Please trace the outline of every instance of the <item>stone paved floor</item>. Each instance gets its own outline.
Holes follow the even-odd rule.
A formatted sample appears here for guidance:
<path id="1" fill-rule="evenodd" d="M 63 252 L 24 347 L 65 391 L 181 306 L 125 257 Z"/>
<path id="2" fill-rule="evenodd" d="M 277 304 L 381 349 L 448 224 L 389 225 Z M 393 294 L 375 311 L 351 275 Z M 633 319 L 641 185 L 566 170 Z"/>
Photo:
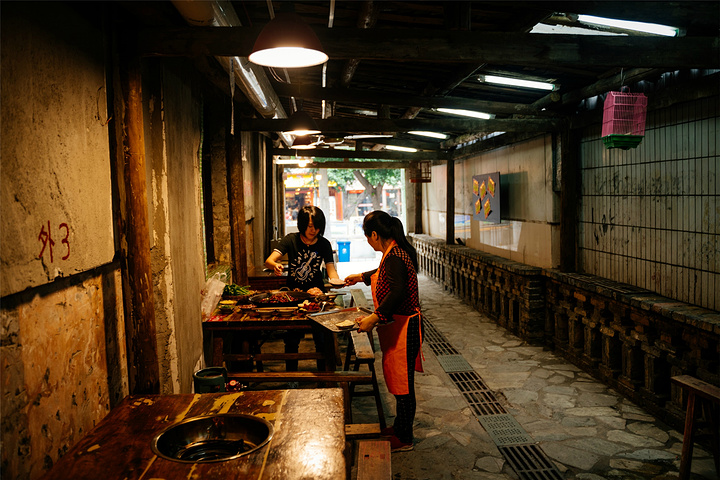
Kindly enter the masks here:
<path id="1" fill-rule="evenodd" d="M 662 480 L 678 478 L 679 458 L 682 445 L 682 434 L 659 421 L 628 400 L 553 353 L 527 344 L 455 297 L 446 293 L 441 286 L 420 274 L 420 293 L 423 311 L 429 321 L 471 366 L 493 393 L 495 397 L 553 463 L 564 479 L 598 480 L 605 479 L 645 479 Z M 393 480 L 500 480 L 521 478 L 504 458 L 428 345 L 424 348 L 425 372 L 416 376 L 416 392 L 418 403 L 415 426 L 415 451 L 392 454 Z M 718 479 L 710 452 L 696 444 L 691 479 Z M 353 399 L 353 422 L 358 423 L 377 423 L 377 412 L 372 396 Z M 388 393 L 380 379 L 387 421 L 391 424 L 394 417 L 394 397 Z M 357 269 L 358 265 L 345 265 L 354 270 L 345 272 L 339 268 L 341 278 Z M 376 364 L 381 377 L 380 354 L 378 350 Z M 312 348 L 311 340 L 305 339 L 305 348 Z M 369 289 L 362 287 L 370 299 Z"/>
<path id="2" fill-rule="evenodd" d="M 455 297 L 444 292 L 441 286 L 420 274 L 420 293 L 423 311 L 430 322 L 475 370 L 501 403 L 553 462 L 564 478 L 590 480 L 613 479 L 678 479 L 679 460 L 682 444 L 682 434 L 659 421 L 628 400 L 553 353 L 527 344 Z M 393 480 L 455 479 L 494 480 L 519 478 L 476 418 L 469 406 L 429 348 L 425 347 L 425 372 L 416 376 L 418 407 L 415 426 L 415 451 L 392 454 Z M 691 479 L 717 479 L 711 453 L 696 445 Z M 354 399 L 358 412 L 354 421 L 373 421 L 377 414 L 371 399 Z M 384 390 L 384 402 L 390 423 L 394 412 L 394 398 Z"/>

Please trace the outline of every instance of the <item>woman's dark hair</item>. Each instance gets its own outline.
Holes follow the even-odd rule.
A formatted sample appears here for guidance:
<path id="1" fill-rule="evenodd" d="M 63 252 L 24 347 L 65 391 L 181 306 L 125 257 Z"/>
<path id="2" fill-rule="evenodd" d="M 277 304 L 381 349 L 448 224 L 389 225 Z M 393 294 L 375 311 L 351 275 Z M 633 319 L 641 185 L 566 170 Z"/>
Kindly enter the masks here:
<path id="1" fill-rule="evenodd" d="M 410 244 L 405 235 L 402 223 L 397 217 L 393 217 L 384 211 L 376 210 L 366 215 L 363 221 L 363 231 L 366 236 L 370 236 L 374 230 L 380 238 L 384 240 L 392 239 L 409 255 L 416 271 L 418 267 L 417 254 L 415 248 Z"/>
<path id="2" fill-rule="evenodd" d="M 311 220 L 315 228 L 319 231 L 320 235 L 324 235 L 326 220 L 324 214 L 320 208 L 310 205 L 304 205 L 299 211 L 297 215 L 297 226 L 300 233 L 304 234 Z"/>

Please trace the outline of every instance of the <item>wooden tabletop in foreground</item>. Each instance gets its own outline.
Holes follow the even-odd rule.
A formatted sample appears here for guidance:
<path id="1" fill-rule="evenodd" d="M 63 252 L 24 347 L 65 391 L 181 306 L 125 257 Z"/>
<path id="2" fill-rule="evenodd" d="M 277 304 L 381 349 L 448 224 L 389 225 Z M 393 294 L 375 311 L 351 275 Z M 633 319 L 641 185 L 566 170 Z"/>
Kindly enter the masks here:
<path id="1" fill-rule="evenodd" d="M 155 479 L 160 478 L 209 479 L 222 478 L 267 480 L 273 479 L 308 478 L 320 480 L 344 479 L 346 472 L 344 453 L 345 443 L 342 390 L 334 388 L 235 392 L 231 393 L 159 395 L 136 395 L 127 397 L 55 464 L 44 479 Z M 275 434 L 267 445 L 245 456 L 232 460 L 208 463 L 187 463 L 172 461 L 155 455 L 151 449 L 151 443 L 156 434 L 173 424 L 187 418 L 218 413 L 240 413 L 258 416 L 273 424 Z"/>

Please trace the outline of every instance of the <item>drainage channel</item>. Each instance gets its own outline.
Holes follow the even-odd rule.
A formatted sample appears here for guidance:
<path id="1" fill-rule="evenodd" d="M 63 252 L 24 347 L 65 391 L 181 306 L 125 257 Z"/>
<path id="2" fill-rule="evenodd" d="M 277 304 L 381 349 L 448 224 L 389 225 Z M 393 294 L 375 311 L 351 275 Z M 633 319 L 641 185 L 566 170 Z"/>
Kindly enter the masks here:
<path id="1" fill-rule="evenodd" d="M 471 366 L 435 327 L 424 316 L 423 325 L 423 341 L 436 356 L 440 364 L 466 400 L 477 419 L 489 435 L 509 464 L 522 480 L 563 480 L 562 474 L 532 438 L 512 416 L 508 414 L 495 395 Z"/>

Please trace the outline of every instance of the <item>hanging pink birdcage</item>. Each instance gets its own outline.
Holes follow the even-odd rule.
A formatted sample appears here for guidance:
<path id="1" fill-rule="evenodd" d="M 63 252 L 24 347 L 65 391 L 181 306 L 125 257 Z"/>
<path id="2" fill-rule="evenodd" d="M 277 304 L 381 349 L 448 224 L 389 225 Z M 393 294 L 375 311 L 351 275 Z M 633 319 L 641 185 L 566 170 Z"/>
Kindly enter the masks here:
<path id="1" fill-rule="evenodd" d="M 603 142 L 607 148 L 620 148 L 624 149 L 635 148 L 641 143 L 645 129 L 647 105 L 647 97 L 641 93 L 608 92 L 604 105 L 602 132 Z"/>

